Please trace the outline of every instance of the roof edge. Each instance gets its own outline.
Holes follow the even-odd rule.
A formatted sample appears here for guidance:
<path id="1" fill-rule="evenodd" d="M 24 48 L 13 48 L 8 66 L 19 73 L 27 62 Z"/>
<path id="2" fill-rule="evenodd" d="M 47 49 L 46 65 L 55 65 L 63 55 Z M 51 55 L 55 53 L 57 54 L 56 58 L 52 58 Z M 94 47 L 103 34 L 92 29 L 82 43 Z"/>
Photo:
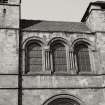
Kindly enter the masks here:
<path id="1" fill-rule="evenodd" d="M 96 5 L 94 6 L 99 5 L 101 5 L 99 6 L 105 5 L 105 1 L 97 1 L 95 2 L 90 2 L 88 7 L 85 12 L 82 19 L 81 18 L 81 22 L 85 22 L 89 15 L 89 10 L 91 6 L 92 5 Z"/>

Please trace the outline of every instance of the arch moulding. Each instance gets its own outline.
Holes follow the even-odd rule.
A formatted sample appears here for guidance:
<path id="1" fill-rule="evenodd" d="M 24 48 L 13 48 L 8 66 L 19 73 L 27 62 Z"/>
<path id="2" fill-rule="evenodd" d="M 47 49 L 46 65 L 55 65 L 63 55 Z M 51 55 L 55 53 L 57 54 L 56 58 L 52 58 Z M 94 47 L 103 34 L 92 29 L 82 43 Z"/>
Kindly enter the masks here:
<path id="1" fill-rule="evenodd" d="M 29 37 L 31 38 L 27 38 L 22 44 L 22 49 L 25 49 L 26 45 L 34 41 L 38 42 L 39 43 L 43 46 L 47 44 L 46 43 L 42 38 L 36 37 Z"/>
<path id="2" fill-rule="evenodd" d="M 47 44 L 49 47 L 53 42 L 57 41 L 61 41 L 63 43 L 68 45 L 69 47 L 69 43 L 65 38 L 59 37 L 55 37 L 51 39 Z"/>
<path id="3" fill-rule="evenodd" d="M 78 98 L 72 95 L 66 94 L 59 94 L 51 97 L 42 104 L 42 105 L 46 105 L 51 104 L 49 103 L 57 99 L 61 98 L 64 99 L 62 98 L 67 98 L 76 102 L 80 105 L 87 105 L 85 103 Z"/>
<path id="4" fill-rule="evenodd" d="M 93 50 L 97 50 L 96 49 L 95 43 L 94 43 L 91 41 L 85 38 L 78 38 L 80 39 L 75 39 L 72 43 L 70 47 L 72 49 L 74 49 L 74 46 L 80 42 L 83 42 L 88 44 L 89 46 L 90 44 L 90 48 Z"/>

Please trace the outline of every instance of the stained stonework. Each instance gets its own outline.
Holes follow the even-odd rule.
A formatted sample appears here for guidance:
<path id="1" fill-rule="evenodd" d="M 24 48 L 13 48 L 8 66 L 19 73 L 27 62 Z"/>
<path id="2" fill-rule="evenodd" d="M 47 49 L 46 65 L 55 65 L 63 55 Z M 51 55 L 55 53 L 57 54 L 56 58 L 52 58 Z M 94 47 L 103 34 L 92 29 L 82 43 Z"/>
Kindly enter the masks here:
<path id="1" fill-rule="evenodd" d="M 87 104 L 92 105 L 96 105 L 96 104 L 100 105 L 104 105 L 105 101 L 105 97 L 104 96 L 105 94 L 103 93 L 104 91 L 103 89 L 99 90 L 101 89 L 35 89 L 33 90 L 24 90 L 23 93 L 23 105 L 30 105 L 28 104 L 33 105 L 43 105 L 45 101 L 52 97 L 53 96 L 61 94 L 69 94 L 77 97 L 81 100 L 82 100 L 83 105 L 89 105 Z"/>
<path id="2" fill-rule="evenodd" d="M 6 5 L 5 7 L 2 5 L 0 5 L 0 21 L 1 25 L 0 23 L 0 28 L 19 28 L 19 6 L 10 6 Z"/>
<path id="3" fill-rule="evenodd" d="M 80 105 L 105 105 L 105 11 L 103 5 L 104 2 L 96 2 L 90 3 L 89 7 L 87 10 L 82 22 L 60 22 L 44 21 L 24 20 L 20 19 L 20 0 L 8 0 L 8 4 L 0 4 L 0 43 L 0 105 L 45 105 L 44 103 L 53 97 L 59 95 L 68 95 L 74 97 L 75 101 L 80 102 Z M 27 62 L 26 64 L 27 59 L 26 50 L 27 44 L 32 41 L 36 41 L 42 43 L 43 57 L 43 68 L 42 72 L 38 73 L 34 72 L 26 72 Z M 53 66 L 51 55 L 51 45 L 56 41 L 62 41 L 65 45 L 67 56 L 66 55 L 67 61 L 67 73 L 53 73 Z M 78 73 L 78 69 L 77 60 L 76 56 L 74 54 L 74 50 L 76 46 L 79 42 L 83 42 L 88 44 L 88 48 L 90 60 L 90 64 L 91 72 L 82 73 Z"/>
<path id="4" fill-rule="evenodd" d="M 55 32 L 52 33 L 48 32 L 23 32 L 22 34 L 23 36 L 22 45 L 23 49 L 22 47 L 23 51 L 23 59 L 25 59 L 24 56 L 25 58 L 24 47 L 25 49 L 25 44 L 29 41 L 34 39 L 37 40 L 35 39 L 41 40 L 44 44 L 42 45 L 46 46 L 46 45 L 50 47 L 49 44 L 55 37 L 55 39 L 58 38 L 63 38 L 67 42 L 70 49 L 73 49 L 75 41 L 78 40 L 84 39 L 85 40 L 89 43 L 91 44 L 90 48 L 93 52 L 92 53 L 91 62 L 94 62 L 92 66 L 92 70 L 94 74 L 100 74 L 105 73 L 105 69 L 101 69 L 100 65 L 101 63 L 101 59 L 100 50 L 98 49 L 102 48 L 99 46 L 103 46 L 104 47 L 101 43 L 105 42 L 104 41 L 103 37 L 96 34 L 92 34 L 84 33 L 86 34 L 78 33 L 67 33 L 57 32 L 59 33 Z M 25 60 L 23 60 L 23 73 L 25 69 L 25 67 L 24 69 L 25 65 Z M 100 41 L 100 39 L 101 37 L 102 39 L 102 41 Z M 100 38 L 98 38 L 99 36 Z"/>
<path id="5" fill-rule="evenodd" d="M 18 105 L 18 77 L 19 71 L 18 73 L 19 65 L 19 23 L 20 13 L 19 15 L 20 9 L 19 11 L 20 0 L 8 0 L 8 3 L 2 4 L 0 2 L 0 104 L 3 105 Z"/>
<path id="6" fill-rule="evenodd" d="M 69 94 L 77 97 L 84 102 L 84 105 L 86 104 L 86 105 L 90 104 L 91 105 L 96 105 L 96 104 L 100 105 L 104 105 L 105 102 L 104 97 L 104 92 L 103 94 L 104 89 L 100 89 L 100 88 L 105 86 L 104 80 L 105 76 L 104 75 L 102 76 L 99 74 L 103 74 L 105 73 L 105 69 L 101 67 L 105 66 L 104 65 L 104 60 L 103 62 L 104 57 L 103 57 L 105 53 L 102 51 L 104 51 L 104 36 L 102 33 L 92 34 L 84 33 L 86 34 L 76 33 L 71 33 L 57 32 L 52 33 L 44 32 L 24 32 L 22 33 L 23 37 L 22 43 L 23 47 L 23 67 L 22 69 L 24 74 L 25 66 L 25 57 L 24 52 L 25 44 L 29 41 L 33 39 L 38 39 L 42 40 L 45 46 L 50 44 L 49 43 L 55 38 L 64 38 L 67 42 L 69 46 L 70 49 L 73 48 L 75 41 L 82 39 L 86 40 L 91 44 L 91 48 L 93 52 L 93 58 L 91 57 L 92 62 L 94 62 L 93 65 L 92 70 L 93 68 L 93 73 L 92 73 L 94 76 L 89 75 L 87 76 L 77 76 L 79 75 L 73 76 L 72 74 L 67 76 L 62 75 L 55 76 L 57 75 L 51 75 L 51 74 L 40 76 L 42 75 L 31 75 L 29 74 L 23 75 L 22 80 L 22 85 L 24 89 L 22 97 L 23 97 L 23 105 L 27 105 L 27 103 L 31 105 L 35 105 L 33 104 L 39 105 L 43 104 L 46 100 L 55 95 L 60 94 Z M 98 75 L 96 76 L 94 75 Z M 72 89 L 73 87 L 73 91 Z M 102 53 L 103 52 L 103 55 Z M 104 66 L 101 66 L 102 65 Z"/>
<path id="7" fill-rule="evenodd" d="M 100 8 L 99 10 L 95 9 L 97 10 L 92 10 L 88 19 L 87 20 L 87 25 L 90 29 L 92 31 L 105 31 L 105 26 L 104 28 L 105 24 L 105 18 L 104 20 L 105 16 L 105 11 L 102 11 Z"/>
<path id="8" fill-rule="evenodd" d="M 18 72 L 18 58 L 19 54 L 18 56 L 19 52 L 18 53 L 19 49 L 19 44 L 18 31 L 16 30 L 7 30 L 4 29 L 0 30 L 0 37 L 1 35 L 0 40 L 0 73 L 1 73 L 5 74 L 3 73 L 12 74 L 17 74 Z"/>
<path id="9" fill-rule="evenodd" d="M 18 105 L 18 99 L 17 101 L 18 94 L 18 90 L 6 90 L 8 89 L 2 90 L 0 88 L 0 104 L 3 105 Z"/>
<path id="10" fill-rule="evenodd" d="M 8 0 L 8 3 L 11 4 L 19 5 L 21 0 Z"/>
<path id="11" fill-rule="evenodd" d="M 88 76 L 30 76 L 26 77 L 28 76 L 23 76 L 23 88 L 85 88 L 92 87 L 90 88 L 94 87 L 92 88 L 97 87 L 103 86 L 105 85 L 104 83 L 104 79 L 103 81 L 104 76 L 90 76 L 92 77 Z"/>

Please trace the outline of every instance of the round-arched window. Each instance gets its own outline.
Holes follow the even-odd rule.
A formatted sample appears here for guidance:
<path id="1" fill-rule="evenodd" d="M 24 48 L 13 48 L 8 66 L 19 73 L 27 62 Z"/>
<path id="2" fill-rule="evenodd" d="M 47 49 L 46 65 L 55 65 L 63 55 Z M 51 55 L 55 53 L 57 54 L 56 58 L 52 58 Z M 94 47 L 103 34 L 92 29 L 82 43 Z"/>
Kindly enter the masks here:
<path id="1" fill-rule="evenodd" d="M 29 72 L 27 71 L 32 72 L 38 72 L 42 71 L 42 48 L 40 44 L 36 42 L 33 42 L 29 44 L 26 49 L 26 71 Z"/>
<path id="2" fill-rule="evenodd" d="M 66 50 L 65 45 L 58 41 L 59 42 L 54 43 L 51 47 L 52 53 L 53 67 L 54 72 L 67 72 L 67 63 L 66 54 Z"/>
<path id="3" fill-rule="evenodd" d="M 63 94 L 59 94 L 61 95 L 57 95 L 52 97 L 46 101 L 45 101 L 43 105 L 81 105 L 85 104 L 82 102 L 77 98 L 71 95 Z"/>
<path id="4" fill-rule="evenodd" d="M 72 99 L 66 98 L 60 98 L 56 99 L 52 101 L 49 103 L 47 104 L 50 105 L 81 105 L 79 103 Z"/>
<path id="5" fill-rule="evenodd" d="M 77 60 L 78 72 L 90 72 L 91 71 L 91 67 L 90 60 L 89 51 L 88 44 L 82 43 L 80 43 L 75 46 L 74 51 L 76 55 Z"/>

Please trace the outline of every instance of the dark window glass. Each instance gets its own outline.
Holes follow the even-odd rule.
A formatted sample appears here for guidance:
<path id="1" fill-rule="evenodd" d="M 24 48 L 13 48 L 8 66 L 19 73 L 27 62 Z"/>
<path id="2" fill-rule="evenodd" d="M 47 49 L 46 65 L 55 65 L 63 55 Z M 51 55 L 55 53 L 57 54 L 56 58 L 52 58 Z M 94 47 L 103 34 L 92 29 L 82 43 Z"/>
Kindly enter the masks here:
<path id="1" fill-rule="evenodd" d="M 53 66 L 54 72 L 61 72 L 59 71 L 63 72 L 67 71 L 67 67 L 66 54 L 65 46 L 64 45 L 60 43 L 55 43 L 57 44 L 54 44 L 52 48 L 53 58 Z"/>
<path id="2" fill-rule="evenodd" d="M 42 48 L 39 44 L 35 43 L 31 44 L 30 44 L 27 49 L 27 67 L 28 71 L 34 72 L 38 72 L 42 71 Z"/>
<path id="3" fill-rule="evenodd" d="M 84 45 L 85 44 L 81 44 L 76 47 L 76 52 L 77 60 L 78 68 L 79 72 L 87 72 L 91 71 L 90 59 L 89 54 L 88 46 Z"/>
<path id="4" fill-rule="evenodd" d="M 81 105 L 79 103 L 72 99 L 66 98 L 60 98 L 56 99 L 52 101 L 49 103 L 47 104 L 50 105 Z"/>
<path id="5" fill-rule="evenodd" d="M 8 3 L 8 0 L 0 0 L 0 3 Z"/>

